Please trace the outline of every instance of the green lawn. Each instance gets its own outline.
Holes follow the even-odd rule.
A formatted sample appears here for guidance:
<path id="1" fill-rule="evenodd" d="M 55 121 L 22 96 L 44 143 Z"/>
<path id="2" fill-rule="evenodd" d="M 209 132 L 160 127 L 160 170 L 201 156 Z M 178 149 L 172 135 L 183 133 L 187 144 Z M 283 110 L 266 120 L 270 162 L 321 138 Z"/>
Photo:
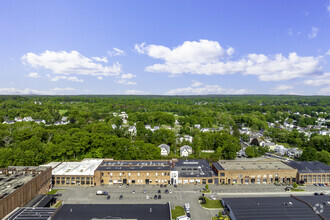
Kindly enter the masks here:
<path id="1" fill-rule="evenodd" d="M 172 214 L 172 219 L 175 219 L 179 216 L 185 215 L 185 211 L 183 207 L 179 206 L 175 206 L 175 207 L 176 208 L 171 210 Z"/>
<path id="2" fill-rule="evenodd" d="M 289 190 L 294 191 L 306 191 L 304 189 L 296 188 L 292 188 Z"/>
<path id="3" fill-rule="evenodd" d="M 46 194 L 50 195 L 54 195 L 60 190 L 65 190 L 63 189 L 53 189 Z"/>
<path id="4" fill-rule="evenodd" d="M 59 110 L 59 112 L 61 116 L 65 114 L 68 110 L 62 109 L 63 110 Z"/>
<path id="5" fill-rule="evenodd" d="M 62 202 L 63 201 L 59 201 L 55 206 L 55 208 L 57 208 L 61 206 Z"/>
<path id="6" fill-rule="evenodd" d="M 204 197 L 206 201 L 206 204 L 200 204 L 205 208 L 215 209 L 218 208 L 223 208 L 223 207 L 220 200 L 212 200 L 206 197 Z"/>
<path id="7" fill-rule="evenodd" d="M 207 191 L 202 191 L 202 193 L 210 193 L 212 191 L 209 190 L 205 190 Z"/>

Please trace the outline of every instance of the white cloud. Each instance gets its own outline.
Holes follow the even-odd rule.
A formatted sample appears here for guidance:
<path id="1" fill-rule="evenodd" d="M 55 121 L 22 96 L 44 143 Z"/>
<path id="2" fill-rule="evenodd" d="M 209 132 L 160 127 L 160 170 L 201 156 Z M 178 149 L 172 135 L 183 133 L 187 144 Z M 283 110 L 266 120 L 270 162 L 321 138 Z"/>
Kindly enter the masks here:
<path id="1" fill-rule="evenodd" d="M 101 62 L 108 63 L 108 61 L 107 57 L 92 57 L 92 59 L 94 59 L 96 61 Z"/>
<path id="2" fill-rule="evenodd" d="M 113 48 L 113 50 L 112 51 L 108 51 L 108 54 L 110 57 L 115 56 L 124 56 L 125 55 L 125 51 L 117 48 Z"/>
<path id="3" fill-rule="evenodd" d="M 125 79 L 121 79 L 117 81 L 118 84 L 131 85 L 136 85 L 137 83 L 133 81 L 130 81 Z"/>
<path id="4" fill-rule="evenodd" d="M 312 26 L 311 31 L 308 35 L 308 37 L 309 39 L 316 38 L 318 34 L 319 29 L 315 27 L 313 27 Z"/>
<path id="5" fill-rule="evenodd" d="M 327 7 L 327 11 L 330 12 L 330 1 Z"/>
<path id="6" fill-rule="evenodd" d="M 326 55 L 330 56 L 330 48 L 326 53 Z"/>
<path id="7" fill-rule="evenodd" d="M 136 77 L 136 75 L 129 73 L 125 74 L 122 74 L 121 77 L 123 79 L 131 79 L 135 77 Z"/>
<path id="8" fill-rule="evenodd" d="M 140 53 L 146 54 L 153 58 L 163 60 L 164 63 L 155 64 L 151 66 L 148 66 L 144 69 L 149 72 L 167 72 L 174 75 L 188 73 L 188 74 L 211 75 L 221 75 L 241 73 L 247 75 L 256 75 L 262 81 L 277 81 L 294 79 L 299 77 L 303 77 L 314 74 L 321 71 L 320 61 L 322 57 L 300 57 L 295 52 L 291 53 L 286 57 L 281 54 L 277 54 L 270 56 L 262 54 L 249 54 L 242 58 L 237 60 L 230 60 L 229 57 L 234 49 L 223 49 L 217 41 L 201 40 L 199 42 L 193 41 L 191 42 L 187 41 L 172 50 L 164 46 L 158 45 L 146 45 L 143 43 L 139 45 L 135 45 L 135 49 Z"/>
<path id="9" fill-rule="evenodd" d="M 293 33 L 292 29 L 288 29 L 288 30 L 287 32 L 290 37 L 291 35 L 292 37 Z"/>
<path id="10" fill-rule="evenodd" d="M 273 90 L 275 92 L 280 92 L 285 91 L 292 90 L 295 88 L 292 86 L 283 84 L 281 85 L 276 86 Z"/>
<path id="11" fill-rule="evenodd" d="M 82 79 L 80 79 L 75 76 L 56 76 L 52 78 L 51 77 L 50 81 L 55 82 L 59 81 L 60 80 L 66 80 L 74 82 L 84 82 L 84 80 Z"/>
<path id="12" fill-rule="evenodd" d="M 144 95 L 149 94 L 145 92 L 140 90 L 127 90 L 126 89 L 125 94 L 130 95 Z"/>
<path id="13" fill-rule="evenodd" d="M 330 84 L 330 73 L 325 73 L 322 75 L 313 77 L 312 79 L 306 80 L 302 83 L 306 84 L 304 85 L 317 86 L 315 87 L 327 85 L 328 87 Z"/>
<path id="14" fill-rule="evenodd" d="M 117 81 L 118 84 L 131 85 L 136 85 L 137 83 L 133 81 L 128 80 L 131 79 L 135 77 L 136 77 L 136 75 L 129 73 L 125 74 L 122 74 L 120 77 L 122 78 Z"/>
<path id="15" fill-rule="evenodd" d="M 218 85 L 205 85 L 199 82 L 195 83 L 197 82 L 193 82 L 193 84 L 191 86 L 183 88 L 179 88 L 170 90 L 165 93 L 167 95 L 198 95 L 217 94 L 246 94 L 250 92 L 249 90 L 243 89 L 227 89 L 223 88 Z"/>
<path id="16" fill-rule="evenodd" d="M 69 87 L 67 88 L 55 88 L 48 90 L 40 90 L 27 88 L 23 89 L 13 88 L 0 88 L 0 94 L 7 95 L 55 95 L 68 94 L 71 92 L 76 90 L 74 89 Z M 68 91 L 69 93 L 67 93 Z"/>
<path id="17" fill-rule="evenodd" d="M 36 72 L 32 72 L 28 74 L 28 77 L 35 78 L 39 78 L 42 76 L 38 75 L 40 74 Z"/>
<path id="18" fill-rule="evenodd" d="M 103 80 L 103 77 L 102 76 L 98 76 L 97 79 L 102 80 Z"/>
<path id="19" fill-rule="evenodd" d="M 57 51 L 48 51 L 48 50 L 41 54 L 29 53 L 25 54 L 22 58 L 23 62 L 35 68 L 44 68 L 53 72 L 51 73 L 53 74 L 70 75 L 75 74 L 79 75 L 102 76 L 114 76 L 119 75 L 122 71 L 121 66 L 118 62 L 113 64 L 112 66 L 105 66 L 99 63 L 94 63 L 91 59 L 84 56 L 76 51 L 67 52 L 65 51 L 55 52 Z"/>
<path id="20" fill-rule="evenodd" d="M 194 82 L 190 85 L 193 87 L 198 87 L 204 84 L 198 81 L 192 81 Z"/>
<path id="21" fill-rule="evenodd" d="M 330 86 L 322 88 L 319 90 L 319 94 L 326 95 L 330 95 Z"/>
<path id="22" fill-rule="evenodd" d="M 134 47 L 137 52 L 141 54 L 144 54 L 146 51 L 145 47 L 146 43 L 144 42 L 140 44 L 135 44 L 135 47 Z"/>

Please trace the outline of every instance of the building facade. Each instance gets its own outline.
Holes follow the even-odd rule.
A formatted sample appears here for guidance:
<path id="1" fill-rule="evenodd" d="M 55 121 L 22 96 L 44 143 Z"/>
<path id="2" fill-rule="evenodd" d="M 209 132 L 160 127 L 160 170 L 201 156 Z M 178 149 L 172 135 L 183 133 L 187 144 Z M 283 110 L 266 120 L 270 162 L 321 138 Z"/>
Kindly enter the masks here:
<path id="1" fill-rule="evenodd" d="M 219 179 L 219 183 L 224 184 L 257 184 L 286 183 L 291 183 L 296 182 L 297 178 L 297 170 L 287 165 L 280 161 L 276 160 L 267 160 L 253 161 L 220 161 L 212 164 L 212 168 L 216 173 Z"/>

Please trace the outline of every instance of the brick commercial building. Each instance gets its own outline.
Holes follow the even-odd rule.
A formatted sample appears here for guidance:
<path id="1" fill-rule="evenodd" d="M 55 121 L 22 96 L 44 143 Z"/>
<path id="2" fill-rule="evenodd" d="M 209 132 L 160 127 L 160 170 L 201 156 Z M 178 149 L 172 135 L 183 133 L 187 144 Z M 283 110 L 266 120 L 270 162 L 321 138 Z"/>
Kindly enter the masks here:
<path id="1" fill-rule="evenodd" d="M 292 183 L 296 181 L 297 171 L 298 170 L 291 167 L 280 161 L 276 160 L 265 159 L 265 160 L 232 161 L 220 161 L 212 164 L 212 168 L 216 173 L 219 179 L 219 183 L 226 184 L 258 184 L 262 183 L 267 184 L 284 182 L 288 183 Z"/>
<path id="2" fill-rule="evenodd" d="M 0 175 L 0 219 L 4 218 L 8 214 L 16 208 L 21 207 L 25 205 L 38 194 L 45 193 L 49 190 L 51 185 L 52 171 L 52 167 L 8 167 L 8 169 L 2 169 L 2 173 Z"/>
<path id="3" fill-rule="evenodd" d="M 112 184 L 170 184 L 170 176 L 171 166 L 170 161 L 165 160 L 153 161 L 124 161 L 104 160 L 100 165 L 95 171 L 95 185 Z"/>
<path id="4" fill-rule="evenodd" d="M 324 183 L 329 184 L 330 184 L 330 166 L 327 165 L 317 161 L 308 162 L 306 161 L 291 161 L 286 164 L 298 170 L 297 174 L 297 178 L 298 182 L 306 184 Z"/>

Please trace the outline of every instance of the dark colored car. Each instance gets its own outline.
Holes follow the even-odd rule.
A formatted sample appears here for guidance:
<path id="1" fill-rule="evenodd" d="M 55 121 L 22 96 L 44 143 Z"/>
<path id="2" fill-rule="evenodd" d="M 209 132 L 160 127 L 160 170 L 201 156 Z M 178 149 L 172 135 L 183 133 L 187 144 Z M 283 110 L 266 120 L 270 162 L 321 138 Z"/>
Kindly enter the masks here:
<path id="1" fill-rule="evenodd" d="M 162 185 L 161 183 L 160 188 L 163 188 L 163 184 Z"/>
<path id="2" fill-rule="evenodd" d="M 108 192 L 104 191 L 103 193 L 104 195 L 108 195 Z"/>
<path id="3" fill-rule="evenodd" d="M 161 190 L 158 190 L 158 193 L 161 193 Z"/>
<path id="4" fill-rule="evenodd" d="M 110 195 L 108 195 L 107 198 L 107 200 L 110 200 Z"/>
<path id="5" fill-rule="evenodd" d="M 126 187 L 129 188 L 129 184 L 127 184 Z"/>
<path id="6" fill-rule="evenodd" d="M 191 216 L 190 212 L 185 214 L 187 215 L 187 217 L 191 218 Z"/>
<path id="7" fill-rule="evenodd" d="M 167 195 L 169 193 L 168 189 L 166 189 L 165 192 Z"/>
<path id="8" fill-rule="evenodd" d="M 314 193 L 315 196 L 319 196 L 320 194 L 317 192 Z"/>
<path id="9" fill-rule="evenodd" d="M 158 199 L 161 199 L 161 195 L 158 195 Z"/>
<path id="10" fill-rule="evenodd" d="M 178 185 L 174 185 L 175 189 L 177 186 Z"/>
<path id="11" fill-rule="evenodd" d="M 154 199 L 156 200 L 157 199 L 157 195 L 154 195 Z"/>
<path id="12" fill-rule="evenodd" d="M 123 195 L 120 195 L 119 199 L 122 200 L 123 199 Z"/>
<path id="13" fill-rule="evenodd" d="M 166 186 L 168 185 L 164 184 L 164 188 L 168 187 Z"/>

